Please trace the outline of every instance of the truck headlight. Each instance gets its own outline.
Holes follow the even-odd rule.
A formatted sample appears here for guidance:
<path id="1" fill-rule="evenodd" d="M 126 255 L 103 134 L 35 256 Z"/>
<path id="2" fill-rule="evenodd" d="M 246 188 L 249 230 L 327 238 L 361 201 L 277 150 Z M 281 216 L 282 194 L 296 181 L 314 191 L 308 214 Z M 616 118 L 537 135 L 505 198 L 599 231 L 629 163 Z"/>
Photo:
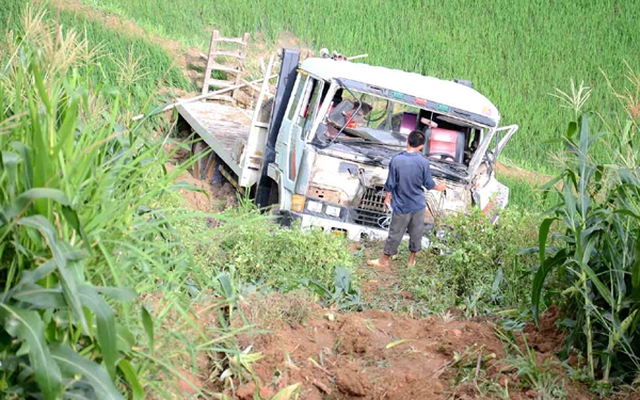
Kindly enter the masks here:
<path id="1" fill-rule="evenodd" d="M 339 218 L 341 213 L 341 208 L 336 206 L 328 205 L 326 207 L 325 213 L 330 216 L 334 217 Z"/>
<path id="2" fill-rule="evenodd" d="M 296 194 L 292 196 L 291 201 L 291 211 L 302 213 L 304 211 L 304 207 L 306 199 L 305 196 Z"/>
<path id="3" fill-rule="evenodd" d="M 314 201 L 309 200 L 308 202 L 307 200 L 307 210 L 309 210 L 311 212 L 318 213 L 322 212 L 322 207 L 323 207 L 322 203 L 321 203 Z"/>

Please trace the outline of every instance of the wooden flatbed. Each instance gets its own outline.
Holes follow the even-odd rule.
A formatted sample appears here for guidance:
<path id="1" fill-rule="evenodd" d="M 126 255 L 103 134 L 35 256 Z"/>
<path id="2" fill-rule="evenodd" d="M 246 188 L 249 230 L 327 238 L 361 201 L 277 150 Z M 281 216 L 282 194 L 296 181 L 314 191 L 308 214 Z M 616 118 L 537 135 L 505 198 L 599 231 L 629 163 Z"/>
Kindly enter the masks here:
<path id="1" fill-rule="evenodd" d="M 177 105 L 178 112 L 220 159 L 236 176 L 239 187 L 250 187 L 257 182 L 266 141 L 268 124 L 255 122 L 255 111 L 240 108 L 221 103 L 199 101 L 201 102 L 187 102 Z"/>
<path id="2" fill-rule="evenodd" d="M 245 110 L 224 104 L 212 102 L 193 102 L 177 105 L 180 114 L 196 132 L 239 177 L 242 172 L 242 152 L 248 141 L 252 119 L 251 111 Z"/>

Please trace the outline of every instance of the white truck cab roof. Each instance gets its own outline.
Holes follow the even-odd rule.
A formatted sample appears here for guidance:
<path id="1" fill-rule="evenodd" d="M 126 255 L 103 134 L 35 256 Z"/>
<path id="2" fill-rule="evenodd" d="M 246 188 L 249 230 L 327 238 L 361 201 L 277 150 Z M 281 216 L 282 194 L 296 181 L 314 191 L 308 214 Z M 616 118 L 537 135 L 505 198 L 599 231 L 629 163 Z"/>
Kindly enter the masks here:
<path id="1" fill-rule="evenodd" d="M 476 125 L 492 128 L 498 127 L 500 115 L 494 104 L 483 95 L 471 87 L 458 83 L 404 71 L 365 64 L 334 60 L 329 58 L 308 58 L 300 66 L 301 70 L 315 77 L 328 81 L 340 80 L 350 86 L 352 82 L 356 82 L 368 88 L 383 89 L 384 94 L 374 93 L 383 97 L 389 97 L 394 100 L 423 108 L 430 109 L 435 112 L 449 115 L 457 119 L 472 122 Z M 359 84 L 354 89 L 359 90 Z M 393 95 L 384 95 L 391 92 Z"/>

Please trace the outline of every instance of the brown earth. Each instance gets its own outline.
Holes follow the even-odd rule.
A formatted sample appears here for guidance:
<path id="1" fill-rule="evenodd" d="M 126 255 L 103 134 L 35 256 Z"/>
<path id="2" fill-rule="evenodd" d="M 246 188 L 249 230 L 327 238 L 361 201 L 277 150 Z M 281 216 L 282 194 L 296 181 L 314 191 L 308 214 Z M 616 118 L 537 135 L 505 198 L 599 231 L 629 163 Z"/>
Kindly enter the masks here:
<path id="1" fill-rule="evenodd" d="M 184 200 L 185 206 L 193 210 L 204 212 L 218 212 L 234 204 L 236 197 L 236 191 L 230 184 L 226 182 L 220 187 L 215 187 L 201 180 L 195 179 L 189 172 L 185 171 L 176 178 L 175 182 L 183 182 L 202 191 L 191 190 L 184 188 L 180 188 L 180 193 Z M 172 163 L 166 163 L 165 168 L 169 174 L 177 167 Z"/>
<path id="2" fill-rule="evenodd" d="M 289 385 L 302 383 L 300 400 L 341 399 L 372 399 L 423 400 L 453 398 L 458 399 L 483 399 L 474 381 L 455 387 L 456 374 L 464 374 L 494 381 L 501 385 L 509 384 L 510 399 L 536 398 L 537 394 L 529 389 L 517 390 L 518 377 L 508 371 L 504 372 L 504 344 L 494 335 L 494 325 L 489 321 L 478 322 L 445 320 L 438 318 L 414 319 L 378 310 L 368 310 L 362 313 L 340 314 L 324 309 L 313 303 L 309 303 L 310 317 L 301 323 L 284 320 L 273 326 L 273 314 L 266 315 L 272 333 L 240 336 L 241 349 L 252 345 L 252 352 L 260 352 L 264 357 L 252 365 L 258 381 L 242 384 L 236 392 L 228 391 L 228 395 L 240 400 L 252 399 L 257 386 L 261 394 L 270 396 Z M 588 399 L 588 394 L 579 386 L 567 388 L 571 398 Z M 277 307 L 272 299 L 256 298 L 252 302 L 269 301 L 271 311 Z M 538 333 L 532 331 L 529 337 L 548 335 L 544 330 Z M 552 314 L 545 320 L 552 321 L 556 315 Z"/>

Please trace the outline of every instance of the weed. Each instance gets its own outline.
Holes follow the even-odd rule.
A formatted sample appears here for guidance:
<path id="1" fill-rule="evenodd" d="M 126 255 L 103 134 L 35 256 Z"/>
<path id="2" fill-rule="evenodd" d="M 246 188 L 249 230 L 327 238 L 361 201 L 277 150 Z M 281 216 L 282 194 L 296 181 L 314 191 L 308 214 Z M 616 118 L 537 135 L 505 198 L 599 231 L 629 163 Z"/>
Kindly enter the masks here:
<path id="1" fill-rule="evenodd" d="M 543 363 L 538 362 L 535 352 L 527 343 L 526 336 L 522 334 L 523 345 L 525 350 L 523 351 L 517 342 L 513 333 L 496 329 L 496 335 L 506 344 L 508 356 L 504 361 L 508 366 L 503 368 L 502 372 L 509 371 L 517 376 L 521 385 L 525 390 L 530 389 L 535 391 L 539 400 L 548 400 L 565 398 L 567 394 L 563 389 L 564 383 L 557 373 L 559 367 L 559 363 L 553 361 L 551 357 L 547 358 Z"/>
<path id="2" fill-rule="evenodd" d="M 333 286 L 328 287 L 317 281 L 313 280 L 304 280 L 303 285 L 308 287 L 321 297 L 321 304 L 325 306 L 331 307 L 335 306 L 339 309 L 350 310 L 362 310 L 360 289 L 353 284 L 351 277 L 351 273 L 347 270 L 341 267 L 337 267 L 334 271 L 335 275 Z"/>
<path id="3" fill-rule="evenodd" d="M 401 268 L 403 278 L 402 286 L 411 292 L 415 298 L 431 312 L 438 313 L 453 307 L 459 308 L 468 318 L 489 313 L 493 310 L 520 305 L 523 297 L 528 290 L 531 277 L 529 271 L 535 261 L 535 256 L 528 254 L 519 254 L 520 248 L 535 243 L 535 236 L 525 233 L 533 231 L 536 217 L 530 214 L 525 214 L 512 210 L 506 210 L 501 215 L 499 225 L 493 225 L 479 212 L 453 217 L 448 222 L 448 229 L 446 235 L 434 238 L 429 252 L 425 258 L 420 258 L 415 268 Z"/>
<path id="4" fill-rule="evenodd" d="M 345 239 L 316 230 L 303 233 L 298 226 L 288 229 L 280 229 L 269 217 L 261 215 L 258 209 L 250 202 L 243 199 L 238 207 L 227 210 L 221 214 L 223 218 L 233 219 L 233 222 L 223 224 L 211 232 L 215 241 L 219 241 L 220 256 L 215 265 L 220 269 L 225 269 L 229 265 L 234 265 L 240 277 L 246 281 L 261 285 L 266 284 L 282 291 L 289 291 L 305 285 L 306 280 L 314 280 L 327 287 L 333 283 L 335 269 L 339 266 L 352 270 L 355 264 L 354 259 L 349 250 Z"/>
<path id="5" fill-rule="evenodd" d="M 312 298 L 306 289 L 283 294 L 275 293 L 270 293 L 263 295 L 255 295 L 250 297 L 247 304 L 241 308 L 244 315 L 248 323 L 269 329 L 280 323 L 285 323 L 293 326 L 304 325 L 308 319 L 312 314 Z"/>

